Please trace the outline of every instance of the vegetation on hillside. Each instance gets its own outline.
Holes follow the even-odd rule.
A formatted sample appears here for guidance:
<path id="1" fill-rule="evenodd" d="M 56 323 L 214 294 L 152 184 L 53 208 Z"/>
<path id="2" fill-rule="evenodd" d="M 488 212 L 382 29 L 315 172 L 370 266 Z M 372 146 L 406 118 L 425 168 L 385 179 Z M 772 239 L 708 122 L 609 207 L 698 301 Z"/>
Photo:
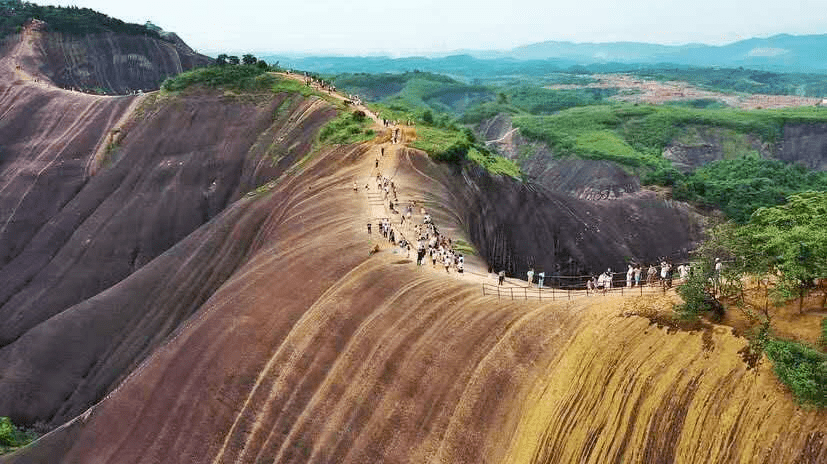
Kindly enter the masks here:
<path id="1" fill-rule="evenodd" d="M 657 166 L 663 164 L 660 160 L 664 147 L 675 139 L 685 128 L 702 126 L 729 129 L 738 133 L 755 135 L 765 142 L 774 142 L 780 138 L 785 124 L 800 122 L 827 122 L 827 113 L 814 108 L 750 111 L 731 109 L 703 109 L 669 106 L 615 104 L 572 108 L 550 116 L 515 116 L 514 122 L 524 136 L 547 143 L 556 153 L 587 158 L 610 159 L 632 166 L 648 165 Z M 599 139 L 600 143 L 588 142 Z"/>
<path id="2" fill-rule="evenodd" d="M 827 355 L 801 343 L 788 340 L 772 338 L 762 347 L 773 364 L 773 370 L 778 377 L 790 390 L 797 400 L 803 404 L 810 405 L 822 408 L 827 408 Z"/>
<path id="3" fill-rule="evenodd" d="M 810 190 L 827 190 L 825 175 L 775 161 L 762 160 L 754 147 L 755 141 L 771 144 L 780 140 L 786 123 L 827 123 L 827 111 L 811 107 L 777 110 L 746 111 L 725 107 L 715 100 L 701 100 L 656 106 L 607 102 L 616 90 L 598 89 L 550 89 L 542 87 L 540 78 L 506 80 L 498 84 L 482 79 L 469 84 L 444 75 L 415 71 L 395 74 L 342 74 L 332 78 L 341 89 L 375 102 L 383 118 L 394 120 L 417 120 L 419 139 L 412 144 L 444 162 L 470 158 L 490 169 L 513 173 L 518 169 L 517 164 L 490 154 L 481 146 L 471 152 L 474 141 L 463 133 L 462 129 L 507 113 L 526 138 L 545 143 L 556 156 L 612 161 L 627 167 L 640 176 L 644 185 L 654 184 L 674 187 L 675 198 L 695 202 L 707 208 L 718 208 L 740 223 L 744 223 L 757 208 L 782 204 L 790 194 Z M 664 148 L 676 142 L 690 144 L 703 138 L 702 133 L 715 133 L 721 140 L 725 159 L 686 175 L 676 171 L 662 155 Z M 798 83 L 801 77 L 740 70 L 718 70 L 710 79 L 750 75 L 763 81 L 782 80 Z M 654 68 L 660 78 L 679 77 L 679 73 L 703 76 L 697 68 Z M 557 72 L 552 80 L 582 83 L 589 76 Z M 608 70 L 588 68 L 575 70 L 582 73 Z"/>
<path id="4" fill-rule="evenodd" d="M 274 77 L 262 76 L 268 72 L 276 69 L 259 60 L 252 64 L 228 64 L 219 59 L 215 65 L 191 70 L 166 79 L 161 85 L 161 89 L 168 91 L 179 91 L 194 85 L 201 85 L 209 87 L 224 87 L 235 90 L 262 90 L 281 80 Z M 297 83 L 297 87 L 302 85 Z"/>
<path id="5" fill-rule="evenodd" d="M 821 334 L 820 343 L 822 347 L 823 348 L 827 349 L 827 316 L 826 316 L 822 318 L 821 327 Z"/>
<path id="6" fill-rule="evenodd" d="M 79 8 L 75 6 L 64 7 L 56 6 L 43 6 L 16 0 L 7 0 L 0 4 L 0 38 L 19 32 L 24 24 L 32 19 L 36 19 L 46 22 L 50 31 L 58 32 L 75 35 L 109 32 L 132 35 L 142 35 L 162 39 L 159 33 L 149 29 L 143 25 L 127 23 L 88 8 Z"/>
<path id="7" fill-rule="evenodd" d="M 711 231 L 709 239 L 700 247 L 699 254 L 703 262 L 711 263 L 713 256 L 729 257 L 721 276 L 713 275 L 703 263 L 696 266 L 702 285 L 717 285 L 719 294 L 730 295 L 736 303 L 743 304 L 743 287 L 746 275 L 774 281 L 772 288 L 766 288 L 768 295 L 780 305 L 797 299 L 801 312 L 804 295 L 815 287 L 816 280 L 827 278 L 827 192 L 804 192 L 791 195 L 786 204 L 759 209 L 752 214 L 746 224 L 725 223 Z M 761 351 L 765 352 L 773 364 L 773 371 L 801 403 L 821 407 L 827 407 L 827 355 L 804 343 L 778 338 L 772 334 L 770 315 L 765 309 L 760 330 L 753 337 L 750 346 L 759 356 Z M 691 288 L 680 289 L 682 296 L 691 298 L 680 310 L 686 310 L 690 302 L 695 303 L 699 300 L 693 297 Z"/>
<path id="8" fill-rule="evenodd" d="M 35 432 L 16 427 L 8 417 L 0 417 L 0 454 L 4 454 L 12 451 L 18 448 L 25 446 L 37 438 L 37 434 Z"/>
<path id="9" fill-rule="evenodd" d="M 770 160 L 753 157 L 743 157 L 738 159 L 714 161 L 685 176 L 678 173 L 673 174 L 673 196 L 677 199 L 690 201 L 719 208 L 730 218 L 740 223 L 746 223 L 754 211 L 760 208 L 784 204 L 789 195 L 809 190 L 818 191 L 827 191 L 827 173 L 809 170 L 803 166 L 786 164 L 777 160 Z"/>
<path id="10" fill-rule="evenodd" d="M 439 127 L 422 123 L 416 126 L 417 139 L 408 144 L 413 147 L 425 151 L 433 159 L 437 161 L 458 164 L 467 161 L 472 162 L 480 166 L 490 173 L 496 175 L 505 175 L 522 180 L 522 174 L 517 164 L 511 160 L 494 154 L 477 142 L 472 132 L 468 129 L 460 129 L 454 125 Z"/>
<path id="11" fill-rule="evenodd" d="M 376 135 L 373 129 L 370 128 L 372 124 L 372 120 L 366 116 L 364 112 L 358 110 L 351 113 L 343 113 L 326 124 L 319 133 L 318 142 L 328 144 L 348 144 L 357 143 L 373 139 Z"/>
<path id="12" fill-rule="evenodd" d="M 746 111 L 726 108 L 713 101 L 682 102 L 669 105 L 608 104 L 606 99 L 614 94 L 614 90 L 594 89 L 554 90 L 527 83 L 496 85 L 465 84 L 447 76 L 423 72 L 408 72 L 397 74 L 345 74 L 334 77 L 336 84 L 348 91 L 378 102 L 383 118 L 402 120 L 414 119 L 427 126 L 418 130 L 423 135 L 413 144 L 441 160 L 466 159 L 472 142 L 465 141 L 460 129 L 504 113 L 512 116 L 513 123 L 526 138 L 546 143 L 556 155 L 613 161 L 628 167 L 641 175 L 642 183 L 674 186 L 676 198 L 722 209 L 729 216 L 743 223 L 758 207 L 777 205 L 784 201 L 787 195 L 806 190 L 825 190 L 824 176 L 777 162 L 755 159 L 759 156 L 747 140 L 753 139 L 772 144 L 781 137 L 785 123 L 827 122 L 827 113 L 816 108 L 802 108 L 783 110 Z M 723 148 L 729 161 L 715 163 L 696 173 L 684 175 L 674 169 L 662 156 L 664 147 L 704 128 L 721 132 L 726 143 Z M 470 156 L 478 160 L 491 159 L 478 150 Z M 578 82 L 586 76 L 566 75 Z"/>
<path id="13" fill-rule="evenodd" d="M 663 67 L 634 70 L 634 74 L 642 78 L 666 81 L 677 81 L 686 82 L 699 87 L 717 91 L 731 91 L 749 93 L 757 93 L 775 95 L 794 95 L 820 97 L 827 96 L 827 82 L 821 74 L 779 73 L 759 70 L 739 68 L 685 67 Z"/>

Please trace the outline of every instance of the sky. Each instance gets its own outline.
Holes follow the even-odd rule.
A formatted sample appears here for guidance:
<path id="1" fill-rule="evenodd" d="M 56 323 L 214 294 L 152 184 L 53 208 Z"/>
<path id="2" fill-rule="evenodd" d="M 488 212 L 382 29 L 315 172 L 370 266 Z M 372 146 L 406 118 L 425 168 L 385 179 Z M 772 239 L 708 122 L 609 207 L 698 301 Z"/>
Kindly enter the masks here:
<path id="1" fill-rule="evenodd" d="M 595 42 L 633 41 L 673 45 L 691 43 L 719 45 L 753 37 L 767 37 L 781 33 L 801 35 L 827 33 L 826 0 L 628 0 L 624 2 L 613 0 L 475 0 L 419 0 L 414 2 L 359 0 L 237 0 L 233 1 L 155 0 L 128 1 L 118 0 L 35 0 L 35 3 L 88 7 L 125 21 L 143 24 L 148 20 L 168 31 L 176 32 L 187 43 L 199 52 L 214 56 L 219 53 L 252 53 L 260 55 L 269 53 L 408 56 L 445 53 L 456 50 L 506 50 L 517 46 L 546 41 Z"/>

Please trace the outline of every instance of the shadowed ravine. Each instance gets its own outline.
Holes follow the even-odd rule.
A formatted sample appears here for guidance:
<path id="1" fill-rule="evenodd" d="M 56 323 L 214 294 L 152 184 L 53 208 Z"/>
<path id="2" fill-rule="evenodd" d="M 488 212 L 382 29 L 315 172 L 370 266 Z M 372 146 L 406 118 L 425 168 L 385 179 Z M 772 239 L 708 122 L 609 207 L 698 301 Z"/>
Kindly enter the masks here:
<path id="1" fill-rule="evenodd" d="M 27 189 L 52 208 L 37 224 L 16 220 L 19 209 L 2 208 L 3 221 L 29 227 L 34 241 L 4 250 L 3 273 L 30 272 L 6 298 L 0 364 L 0 414 L 60 426 L 30 446 L 0 459 L 4 463 L 394 463 L 827 463 L 827 413 L 801 409 L 774 377 L 766 360 L 751 370 L 737 353 L 747 342 L 722 325 L 709 332 L 666 331 L 642 317 L 622 315 L 626 298 L 573 294 L 571 300 L 541 303 L 482 296 L 480 268 L 462 277 L 419 266 L 387 247 L 370 254 L 375 242 L 364 230 L 376 207 L 351 182 L 371 179 L 379 143 L 311 148 L 313 137 L 335 111 L 325 100 L 279 94 L 247 99 L 201 90 L 135 107 L 95 97 L 100 122 L 89 122 L 76 164 L 90 167 L 116 121 L 125 120 L 119 156 L 93 174 L 78 167 L 59 180 L 78 184 L 54 205 L 45 200 L 53 189 L 30 180 Z M 520 217 L 512 197 L 501 204 L 485 194 L 508 192 L 511 185 L 434 165 L 423 153 L 385 143 L 388 150 L 380 168 L 398 181 L 401 195 L 427 202 L 443 230 L 486 246 L 486 229 L 496 220 Z M 14 149 L 13 164 L 2 164 L 5 184 L 20 182 L 8 166 L 31 169 L 48 150 Z M 46 118 L 29 132 L 56 139 L 74 123 Z M 46 95 L 22 83 L 2 89 L 63 104 L 71 101 L 63 94 Z M 0 108 L 23 128 L 19 97 Z M 681 211 L 671 210 L 642 224 L 676 221 Z M 550 222 L 558 209 L 537 211 L 537 224 Z M 274 161 L 266 147 L 276 140 L 283 156 Z M 571 203 L 596 215 L 606 206 Z M 620 207 L 647 212 L 645 200 Z M 61 239 L 36 240 L 54 227 Z M 583 261 L 603 252 L 595 248 L 583 251 Z M 92 257 L 108 257 L 96 273 Z M 473 208 L 489 210 L 487 224 Z M 626 227 L 620 219 L 603 227 Z"/>

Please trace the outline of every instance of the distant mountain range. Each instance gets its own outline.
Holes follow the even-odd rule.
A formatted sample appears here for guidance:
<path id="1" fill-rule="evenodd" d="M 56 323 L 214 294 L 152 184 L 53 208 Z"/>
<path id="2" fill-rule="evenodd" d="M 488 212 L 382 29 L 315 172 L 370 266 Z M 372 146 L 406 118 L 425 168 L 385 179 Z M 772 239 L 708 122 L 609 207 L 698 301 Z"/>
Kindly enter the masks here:
<path id="1" fill-rule="evenodd" d="M 516 48 L 509 53 L 510 57 L 518 59 L 564 59 L 577 61 L 581 64 L 588 64 L 614 62 L 621 63 L 670 63 L 693 66 L 740 67 L 787 72 L 827 72 L 827 35 L 815 35 L 797 36 L 782 34 L 766 38 L 754 38 L 720 46 L 697 44 L 674 46 L 629 42 L 620 42 L 593 44 L 589 43 L 581 44 L 566 42 L 544 42 Z"/>
<path id="2" fill-rule="evenodd" d="M 579 43 L 550 41 L 523 46 L 506 51 L 463 50 L 450 55 L 400 58 L 376 57 L 266 56 L 267 61 L 279 61 L 289 66 L 319 72 L 331 71 L 342 72 L 391 72 L 417 69 L 438 72 L 452 72 L 469 75 L 470 68 L 485 68 L 485 75 L 492 72 L 491 65 L 504 71 L 532 74 L 543 69 L 547 72 L 549 68 L 565 69 L 575 66 L 584 66 L 618 64 L 623 65 L 656 65 L 669 64 L 698 67 L 744 68 L 786 73 L 827 73 L 827 34 L 798 36 L 782 34 L 766 38 L 753 38 L 720 46 L 693 44 L 675 46 L 633 42 Z"/>

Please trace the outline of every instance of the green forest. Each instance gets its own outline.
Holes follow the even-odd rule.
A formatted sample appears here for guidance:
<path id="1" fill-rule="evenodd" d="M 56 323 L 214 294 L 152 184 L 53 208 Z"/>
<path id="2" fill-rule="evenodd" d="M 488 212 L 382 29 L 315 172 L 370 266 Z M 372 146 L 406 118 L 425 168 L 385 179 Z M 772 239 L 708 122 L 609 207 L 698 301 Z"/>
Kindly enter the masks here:
<path id="1" fill-rule="evenodd" d="M 132 35 L 144 35 L 162 39 L 158 32 L 148 29 L 142 25 L 127 23 L 88 8 L 49 6 L 43 6 L 16 0 L 5 0 L 0 3 L 0 38 L 20 32 L 23 25 L 31 19 L 35 19 L 46 22 L 50 31 L 74 35 L 110 32 Z"/>

